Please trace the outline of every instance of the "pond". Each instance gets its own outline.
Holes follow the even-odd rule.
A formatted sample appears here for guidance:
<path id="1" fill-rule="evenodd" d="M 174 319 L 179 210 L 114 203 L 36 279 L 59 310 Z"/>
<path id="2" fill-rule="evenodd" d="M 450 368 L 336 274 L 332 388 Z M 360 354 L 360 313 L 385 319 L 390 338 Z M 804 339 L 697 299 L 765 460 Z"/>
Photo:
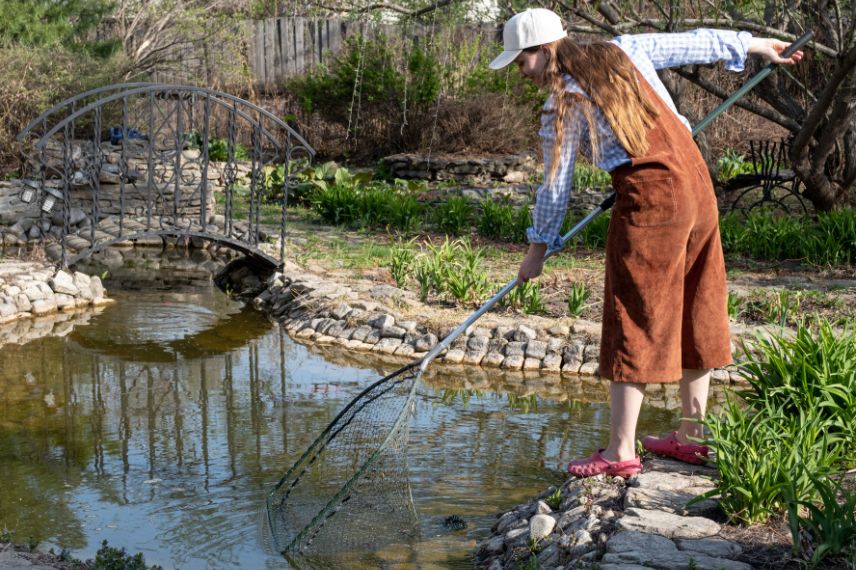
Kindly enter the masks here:
<path id="1" fill-rule="evenodd" d="M 179 285 L 167 288 L 118 289 L 107 280 L 108 292 L 118 301 L 63 337 L 49 337 L 0 348 L 0 455 L 0 521 L 20 542 L 37 541 L 82 559 L 93 557 L 102 541 L 144 554 L 147 562 L 170 568 L 288 568 L 286 560 L 264 549 L 259 522 L 266 493 L 341 408 L 365 386 L 399 367 L 382 361 L 358 363 L 332 358 L 290 340 L 280 327 L 211 287 Z M 391 548 L 363 560 L 366 567 L 375 567 L 380 559 L 406 559 L 420 567 L 471 567 L 475 543 L 486 536 L 496 514 L 564 480 L 559 464 L 590 451 L 607 440 L 608 408 L 603 391 L 582 383 L 553 385 L 552 391 L 525 397 L 505 391 L 501 382 L 469 391 L 466 378 L 433 365 L 419 393 L 408 449 L 411 491 L 420 527 L 419 539 L 397 550 Z M 660 432 L 677 420 L 677 414 L 645 407 L 640 423 L 641 433 Z M 443 520 L 457 514 L 468 525 L 463 530 L 449 530 Z"/>

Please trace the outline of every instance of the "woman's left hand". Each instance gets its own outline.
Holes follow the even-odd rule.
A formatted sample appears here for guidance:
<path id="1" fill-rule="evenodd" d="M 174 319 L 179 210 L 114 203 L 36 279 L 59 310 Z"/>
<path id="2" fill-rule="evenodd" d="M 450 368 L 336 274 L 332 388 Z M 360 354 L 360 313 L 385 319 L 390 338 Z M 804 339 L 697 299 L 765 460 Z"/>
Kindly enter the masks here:
<path id="1" fill-rule="evenodd" d="M 753 37 L 749 44 L 748 53 L 760 56 L 767 61 L 777 64 L 795 64 L 801 60 L 803 56 L 803 50 L 798 50 L 788 58 L 784 58 L 780 55 L 790 44 L 781 40 L 770 38 L 755 38 Z"/>

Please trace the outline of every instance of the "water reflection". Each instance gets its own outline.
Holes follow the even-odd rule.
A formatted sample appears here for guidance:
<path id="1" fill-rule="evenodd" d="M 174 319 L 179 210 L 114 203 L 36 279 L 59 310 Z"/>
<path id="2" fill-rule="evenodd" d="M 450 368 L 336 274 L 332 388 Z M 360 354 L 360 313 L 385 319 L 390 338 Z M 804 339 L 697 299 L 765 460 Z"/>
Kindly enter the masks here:
<path id="1" fill-rule="evenodd" d="M 396 367 L 387 361 L 311 350 L 290 340 L 278 326 L 209 289 L 187 291 L 110 293 L 119 301 L 63 337 L 42 338 L 20 346 L 0 347 L 0 455 L 0 523 L 13 530 L 21 541 L 31 537 L 70 549 L 78 558 L 92 557 L 102 540 L 144 553 L 148 562 L 180 568 L 286 567 L 284 559 L 266 553 L 259 542 L 258 519 L 264 495 L 343 405 L 368 384 Z M 475 540 L 484 537 L 496 513 L 563 479 L 557 464 L 604 441 L 608 416 L 603 384 L 452 369 L 431 368 L 418 402 L 409 449 L 411 485 L 422 528 L 420 543 L 396 546 L 358 560 L 364 567 L 375 567 L 382 560 L 406 560 L 415 565 L 466 564 Z M 649 409 L 643 413 L 643 426 L 674 421 L 676 415 Z M 469 524 L 464 531 L 448 531 L 441 522 L 453 513 Z M 338 562 L 350 568 L 358 562 L 343 553 Z"/>

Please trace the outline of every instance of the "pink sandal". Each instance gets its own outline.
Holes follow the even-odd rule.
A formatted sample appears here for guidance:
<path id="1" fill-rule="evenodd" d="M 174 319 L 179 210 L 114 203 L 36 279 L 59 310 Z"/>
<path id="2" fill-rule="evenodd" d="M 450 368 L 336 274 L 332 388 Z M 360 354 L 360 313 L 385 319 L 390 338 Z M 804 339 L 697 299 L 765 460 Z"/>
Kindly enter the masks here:
<path id="1" fill-rule="evenodd" d="M 581 478 L 604 474 L 611 476 L 627 478 L 639 474 L 642 470 L 641 460 L 638 456 L 633 459 L 624 461 L 611 462 L 605 459 L 600 453 L 605 450 L 601 449 L 596 452 L 589 458 L 574 460 L 569 463 L 568 470 L 570 474 Z"/>
<path id="2" fill-rule="evenodd" d="M 683 444 L 678 441 L 677 436 L 677 432 L 672 432 L 668 436 L 660 438 L 652 436 L 647 436 L 642 439 L 643 448 L 653 453 L 670 457 L 686 463 L 700 465 L 707 462 L 710 449 L 706 446 L 695 444 Z"/>

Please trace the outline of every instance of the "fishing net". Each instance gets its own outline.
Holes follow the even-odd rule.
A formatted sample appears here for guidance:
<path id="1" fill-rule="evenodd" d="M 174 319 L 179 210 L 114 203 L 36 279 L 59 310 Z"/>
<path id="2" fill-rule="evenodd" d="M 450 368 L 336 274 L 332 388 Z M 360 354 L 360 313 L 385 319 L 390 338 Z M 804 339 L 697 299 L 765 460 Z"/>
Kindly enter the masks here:
<path id="1" fill-rule="evenodd" d="M 413 411 L 415 391 L 421 372 L 417 362 L 404 367 L 369 386 L 344 408 L 268 494 L 265 533 L 270 548 L 308 567 L 330 567 L 326 557 L 331 554 L 345 552 L 354 555 L 373 552 L 387 544 L 412 542 L 418 534 L 418 522 L 409 487 L 406 449 L 410 417 Z M 334 515 L 336 525 L 327 524 Z"/>

